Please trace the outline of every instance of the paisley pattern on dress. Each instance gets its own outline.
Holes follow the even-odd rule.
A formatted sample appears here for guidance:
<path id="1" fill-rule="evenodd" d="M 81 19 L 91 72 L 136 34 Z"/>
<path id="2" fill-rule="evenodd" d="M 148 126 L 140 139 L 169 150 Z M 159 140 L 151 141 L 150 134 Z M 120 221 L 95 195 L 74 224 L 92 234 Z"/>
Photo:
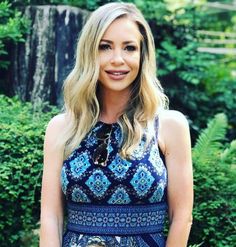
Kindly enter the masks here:
<path id="1" fill-rule="evenodd" d="M 155 133 L 151 138 L 149 143 L 146 143 L 146 139 L 145 133 L 137 147 L 133 152 L 130 159 L 125 159 L 120 156 L 119 149 L 122 142 L 122 135 L 121 128 L 118 123 L 113 123 L 111 127 L 111 131 L 107 149 L 108 151 L 108 158 L 105 168 L 94 164 L 92 156 L 99 144 L 97 137 L 97 133 L 106 129 L 108 124 L 98 121 L 82 141 L 80 144 L 64 162 L 61 171 L 61 183 L 63 192 L 67 203 L 76 203 L 86 205 L 148 205 L 167 201 L 167 170 L 163 161 L 160 156 L 158 145 L 158 118 L 156 118 L 155 125 Z M 122 247 L 145 247 L 150 246 L 165 247 L 165 238 L 162 232 L 154 233 L 144 235 L 122 236 L 98 236 L 106 244 L 103 246 Z M 67 229 L 63 238 L 63 247 L 87 247 L 90 240 L 96 236 L 71 231 Z"/>
<path id="2" fill-rule="evenodd" d="M 131 166 L 131 162 L 128 161 L 121 158 L 119 154 L 117 154 L 115 158 L 108 167 L 114 174 L 117 179 L 121 179 L 125 177 L 126 173 L 130 167 Z"/>
<path id="3" fill-rule="evenodd" d="M 131 201 L 129 196 L 125 189 L 126 188 L 121 187 L 119 188 L 117 188 L 108 201 L 109 204 L 129 204 Z"/>
<path id="4" fill-rule="evenodd" d="M 106 175 L 104 174 L 102 170 L 96 169 L 88 179 L 85 183 L 90 189 L 93 193 L 95 197 L 101 198 L 104 195 L 108 188 L 111 183 L 108 179 Z"/>
<path id="5" fill-rule="evenodd" d="M 89 198 L 87 196 L 83 191 L 82 189 L 78 188 L 75 186 L 75 187 L 72 191 L 72 197 L 73 201 L 82 203 L 86 202 L 87 203 L 91 202 Z"/>
<path id="6" fill-rule="evenodd" d="M 113 247 L 136 247 L 140 246 L 145 247 L 149 245 L 138 245 L 136 244 L 137 240 L 135 238 L 129 237 L 122 237 L 100 236 L 92 236 L 84 235 L 82 234 L 78 235 L 72 232 L 67 232 L 69 233 L 65 234 L 64 240 L 65 246 L 76 247 L 89 247 L 89 241 L 90 243 L 92 242 L 93 244 L 93 239 L 96 241 L 94 241 L 98 246 Z"/>
<path id="7" fill-rule="evenodd" d="M 152 185 L 154 178 L 145 166 L 143 163 L 141 166 L 139 166 L 133 177 L 131 181 L 131 183 L 133 186 L 139 197 L 141 198 L 146 194 L 147 194 Z"/>
<path id="8" fill-rule="evenodd" d="M 77 234 L 73 232 L 69 231 L 64 234 L 64 245 L 62 246 L 79 247 L 95 247 L 93 246 L 100 247 L 150 247 L 154 247 L 165 246 L 165 242 L 163 234 L 159 233 L 154 234 L 150 234 L 150 238 L 156 242 L 150 242 L 148 243 L 144 240 L 146 236 L 109 236 L 104 235 L 96 236 L 92 236 L 81 234 Z M 95 243 L 98 245 L 93 245 L 91 244 Z"/>
<path id="9" fill-rule="evenodd" d="M 70 161 L 71 171 L 74 178 L 75 179 L 79 179 L 91 164 L 90 165 L 88 154 L 85 152 L 84 152 L 79 155 L 81 156 L 79 156 L 74 159 Z"/>

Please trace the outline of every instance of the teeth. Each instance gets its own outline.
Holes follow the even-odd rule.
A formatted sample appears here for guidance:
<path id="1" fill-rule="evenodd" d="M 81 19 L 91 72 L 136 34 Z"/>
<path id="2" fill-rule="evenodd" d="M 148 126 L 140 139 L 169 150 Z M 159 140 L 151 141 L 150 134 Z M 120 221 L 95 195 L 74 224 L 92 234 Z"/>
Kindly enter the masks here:
<path id="1" fill-rule="evenodd" d="M 114 72 L 111 74 L 116 75 L 122 75 L 126 73 L 121 72 Z"/>

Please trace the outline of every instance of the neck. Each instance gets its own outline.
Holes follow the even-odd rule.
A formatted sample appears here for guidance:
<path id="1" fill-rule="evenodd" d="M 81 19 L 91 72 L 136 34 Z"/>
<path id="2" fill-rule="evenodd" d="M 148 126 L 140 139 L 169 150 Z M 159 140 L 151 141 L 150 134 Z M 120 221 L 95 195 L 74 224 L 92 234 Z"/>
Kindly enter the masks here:
<path id="1" fill-rule="evenodd" d="M 130 92 L 129 91 L 123 92 L 119 92 L 108 90 L 102 90 L 99 94 L 101 105 L 100 120 L 109 123 L 117 122 L 118 119 L 123 112 L 126 106 L 130 96 Z"/>

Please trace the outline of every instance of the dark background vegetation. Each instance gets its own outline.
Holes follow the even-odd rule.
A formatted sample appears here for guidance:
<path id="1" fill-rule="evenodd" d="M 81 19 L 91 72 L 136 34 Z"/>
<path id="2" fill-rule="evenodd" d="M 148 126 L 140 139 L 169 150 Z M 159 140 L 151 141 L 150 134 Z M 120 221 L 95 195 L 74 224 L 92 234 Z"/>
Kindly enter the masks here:
<path id="1" fill-rule="evenodd" d="M 234 246 L 236 242 L 235 208 L 236 180 L 236 84 L 236 53 L 217 54 L 218 49 L 223 48 L 230 49 L 235 48 L 235 43 L 224 42 L 228 40 L 236 40 L 236 36 L 227 36 L 227 33 L 236 34 L 236 11 L 226 6 L 233 6 L 233 1 L 220 1 L 221 8 L 214 8 L 211 1 L 189 1 L 179 1 L 188 3 L 178 5 L 178 1 L 153 1 L 132 0 L 124 2 L 134 2 L 144 14 L 150 24 L 155 38 L 158 69 L 158 76 L 170 100 L 170 108 L 179 110 L 186 115 L 190 123 L 193 149 L 195 195 L 194 220 L 189 245 L 199 244 L 203 246 Z M 37 246 L 37 233 L 39 216 L 40 187 L 42 171 L 42 148 L 45 126 L 49 119 L 59 111 L 56 107 L 50 106 L 46 103 L 34 108 L 31 103 L 21 102 L 16 97 L 10 98 L 3 94 L 0 98 L 1 111 L 0 116 L 0 209 L 0 240 L 1 246 Z M 28 20 L 21 16 L 17 9 L 26 5 L 57 4 L 62 4 L 75 6 L 92 11 L 101 5 L 111 1 L 49 0 L 18 0 L 12 1 L 0 1 L 0 67 L 1 71 L 0 84 L 0 93 L 7 94 L 7 86 L 3 78 L 7 78 L 7 68 L 9 67 L 8 48 L 12 42 L 24 42 L 24 35 L 27 31 Z M 200 52 L 200 47 L 215 48 L 215 53 Z M 200 31 L 221 31 L 221 35 L 213 36 Z"/>

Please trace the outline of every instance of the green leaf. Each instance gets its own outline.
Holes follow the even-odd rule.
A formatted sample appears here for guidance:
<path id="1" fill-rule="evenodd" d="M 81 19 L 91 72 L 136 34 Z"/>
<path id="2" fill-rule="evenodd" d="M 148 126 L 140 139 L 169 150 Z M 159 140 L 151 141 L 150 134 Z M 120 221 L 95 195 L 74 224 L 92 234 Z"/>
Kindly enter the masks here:
<path id="1" fill-rule="evenodd" d="M 224 140 L 226 132 L 227 126 L 227 119 L 225 114 L 221 113 L 216 115 L 214 119 L 209 122 L 206 129 L 203 131 L 199 137 L 193 150 L 193 160 L 200 164 L 204 164 L 205 163 L 207 165 L 209 161 L 219 159 L 219 157 L 217 157 L 217 150 L 219 150 L 222 146 L 222 141 Z"/>

